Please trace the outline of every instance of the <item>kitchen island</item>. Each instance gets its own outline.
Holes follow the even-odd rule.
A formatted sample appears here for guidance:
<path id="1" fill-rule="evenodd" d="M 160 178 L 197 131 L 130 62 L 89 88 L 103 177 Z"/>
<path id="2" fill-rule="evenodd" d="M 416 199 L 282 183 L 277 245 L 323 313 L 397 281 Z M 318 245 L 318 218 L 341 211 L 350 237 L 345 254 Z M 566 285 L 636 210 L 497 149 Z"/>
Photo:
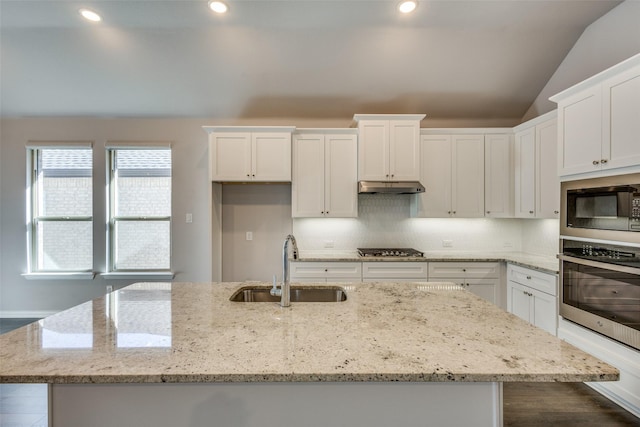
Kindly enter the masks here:
<path id="1" fill-rule="evenodd" d="M 287 309 L 273 303 L 229 302 L 229 298 L 243 283 L 138 283 L 0 336 L 0 383 L 50 383 L 50 407 L 52 426 L 98 425 L 105 426 L 138 425 L 304 426 L 453 425 L 500 426 L 502 382 L 553 382 L 616 381 L 619 375 L 616 369 L 454 285 L 446 283 L 361 283 L 345 286 L 347 301 L 327 303 L 294 303 Z"/>

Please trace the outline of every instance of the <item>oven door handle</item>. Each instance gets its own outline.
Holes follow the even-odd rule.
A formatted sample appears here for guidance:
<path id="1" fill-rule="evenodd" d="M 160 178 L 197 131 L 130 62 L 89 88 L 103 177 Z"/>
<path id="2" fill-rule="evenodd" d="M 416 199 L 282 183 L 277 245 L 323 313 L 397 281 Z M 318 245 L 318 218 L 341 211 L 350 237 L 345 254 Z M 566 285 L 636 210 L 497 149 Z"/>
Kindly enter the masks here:
<path id="1" fill-rule="evenodd" d="M 567 261 L 572 263 L 594 267 L 609 270 L 632 274 L 640 275 L 640 268 L 631 267 L 615 264 L 597 261 L 589 260 L 584 259 L 566 255 L 562 254 L 559 254 L 558 257 L 561 261 Z"/>

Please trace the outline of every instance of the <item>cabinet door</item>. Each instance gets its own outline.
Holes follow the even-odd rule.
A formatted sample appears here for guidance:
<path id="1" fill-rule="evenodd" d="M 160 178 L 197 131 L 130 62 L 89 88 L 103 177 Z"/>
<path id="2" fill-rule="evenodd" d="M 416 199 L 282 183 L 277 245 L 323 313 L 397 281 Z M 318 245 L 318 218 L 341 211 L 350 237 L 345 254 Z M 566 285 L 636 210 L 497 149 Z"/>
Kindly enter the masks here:
<path id="1" fill-rule="evenodd" d="M 391 120 L 389 123 L 389 160 L 390 164 L 389 168 L 390 180 L 395 181 L 411 181 L 420 179 L 420 135 L 419 122 L 415 121 L 401 120 Z"/>
<path id="2" fill-rule="evenodd" d="M 560 204 L 560 183 L 558 175 L 557 158 L 557 121 L 554 119 L 536 126 L 536 184 L 535 188 L 536 200 L 536 218 L 559 218 Z"/>
<path id="3" fill-rule="evenodd" d="M 507 284 L 507 311 L 514 314 L 519 317 L 528 322 L 531 322 L 532 318 L 531 313 L 531 306 L 532 302 L 529 289 L 517 283 L 509 281 Z"/>
<path id="4" fill-rule="evenodd" d="M 603 87 L 603 97 L 604 95 L 602 161 L 607 161 L 602 166 L 610 168 L 640 165 L 640 67 L 636 67 L 604 82 Z"/>
<path id="5" fill-rule="evenodd" d="M 325 216 L 336 217 L 358 217 L 357 192 L 357 142 L 356 135 L 325 135 L 325 162 L 324 169 L 325 185 L 325 203 L 324 208 Z"/>
<path id="6" fill-rule="evenodd" d="M 412 212 L 413 216 L 424 217 L 451 217 L 451 188 L 452 183 L 451 176 L 451 135 L 421 135 L 421 174 L 420 181 L 425 185 L 425 192 L 415 196 L 413 201 Z"/>
<path id="7" fill-rule="evenodd" d="M 533 308 L 531 312 L 531 323 L 554 335 L 557 335 L 557 321 L 558 313 L 556 299 L 555 297 L 548 294 L 531 289 L 530 292 L 533 296 L 529 297 L 533 300 Z"/>
<path id="8" fill-rule="evenodd" d="M 496 134 L 494 135 L 485 135 L 485 216 L 495 218 L 513 217 L 513 169 L 512 165 L 513 153 L 513 145 L 511 136 L 506 134 Z"/>
<path id="9" fill-rule="evenodd" d="M 464 279 L 464 287 L 472 293 L 496 305 L 499 303 L 498 298 L 499 280 L 493 279 Z"/>
<path id="10" fill-rule="evenodd" d="M 389 121 L 371 120 L 362 120 L 358 122 L 359 135 L 358 158 L 358 180 L 389 180 L 389 150 L 388 146 L 389 140 Z"/>
<path id="11" fill-rule="evenodd" d="M 262 133 L 252 133 L 252 179 L 260 181 L 282 181 L 286 182 L 291 181 L 291 135 L 287 133 L 275 133 L 266 132 Z"/>
<path id="12" fill-rule="evenodd" d="M 212 181 L 246 181 L 251 180 L 251 134 L 243 132 L 222 132 L 210 134 L 210 177 Z"/>
<path id="13" fill-rule="evenodd" d="M 452 135 L 453 144 L 452 165 L 453 163 L 452 180 L 452 216 L 465 218 L 476 217 L 484 217 L 484 135 L 479 135 Z"/>
<path id="14" fill-rule="evenodd" d="M 515 133 L 515 216 L 523 218 L 533 218 L 535 215 L 535 148 L 536 144 L 535 127 Z"/>
<path id="15" fill-rule="evenodd" d="M 562 175 L 567 175 L 600 170 L 602 139 L 602 106 L 601 85 L 597 86 L 584 91 L 564 100 L 558 104 L 558 134 L 561 147 L 559 153 L 560 170 Z"/>
<path id="16" fill-rule="evenodd" d="M 325 209 L 324 199 L 325 195 L 325 143 L 323 135 L 316 134 L 312 135 L 295 135 L 293 146 L 292 208 L 292 217 L 323 217 Z"/>

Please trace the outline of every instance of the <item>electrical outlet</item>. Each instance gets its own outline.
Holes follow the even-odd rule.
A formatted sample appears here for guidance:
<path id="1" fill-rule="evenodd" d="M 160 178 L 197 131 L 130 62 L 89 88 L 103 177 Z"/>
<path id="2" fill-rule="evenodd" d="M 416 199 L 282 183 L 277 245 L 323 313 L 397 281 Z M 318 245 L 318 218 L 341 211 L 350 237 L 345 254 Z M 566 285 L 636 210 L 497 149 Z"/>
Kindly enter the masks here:
<path id="1" fill-rule="evenodd" d="M 191 223 L 193 222 L 193 218 L 192 213 L 186 213 L 186 223 Z"/>
<path id="2" fill-rule="evenodd" d="M 325 240 L 324 243 L 324 248 L 334 248 L 334 241 L 332 240 Z"/>
<path id="3" fill-rule="evenodd" d="M 251 231 L 247 231 L 246 234 L 246 240 L 248 241 L 252 241 L 253 239 L 253 233 Z"/>
<path id="4" fill-rule="evenodd" d="M 442 246 L 445 247 L 453 247 L 453 240 L 443 240 L 442 242 Z"/>

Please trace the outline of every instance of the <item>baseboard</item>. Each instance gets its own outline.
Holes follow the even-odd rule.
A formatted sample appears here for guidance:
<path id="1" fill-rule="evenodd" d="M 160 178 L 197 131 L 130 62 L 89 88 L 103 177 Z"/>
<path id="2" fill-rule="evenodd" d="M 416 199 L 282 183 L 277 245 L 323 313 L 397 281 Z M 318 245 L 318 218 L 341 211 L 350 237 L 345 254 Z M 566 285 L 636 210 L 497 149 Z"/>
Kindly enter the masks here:
<path id="1" fill-rule="evenodd" d="M 37 318 L 39 319 L 47 317 L 54 314 L 59 311 L 40 311 L 18 310 L 0 310 L 0 318 Z"/>

